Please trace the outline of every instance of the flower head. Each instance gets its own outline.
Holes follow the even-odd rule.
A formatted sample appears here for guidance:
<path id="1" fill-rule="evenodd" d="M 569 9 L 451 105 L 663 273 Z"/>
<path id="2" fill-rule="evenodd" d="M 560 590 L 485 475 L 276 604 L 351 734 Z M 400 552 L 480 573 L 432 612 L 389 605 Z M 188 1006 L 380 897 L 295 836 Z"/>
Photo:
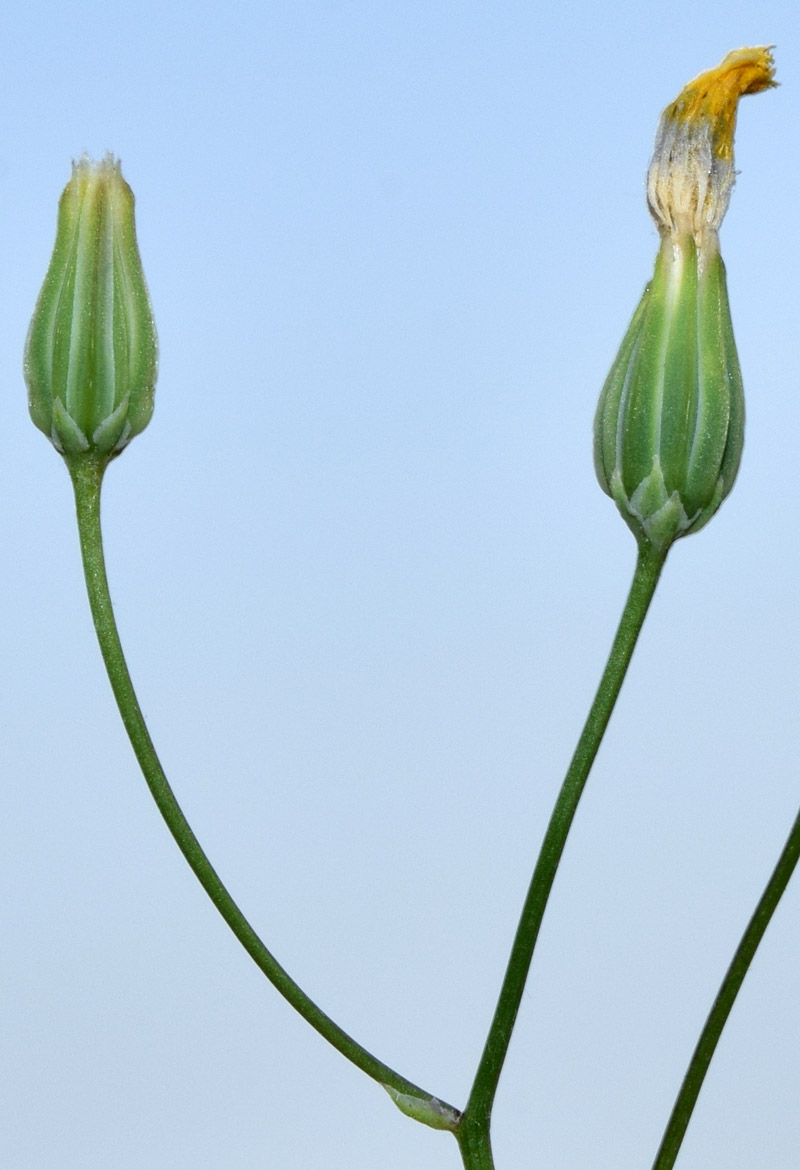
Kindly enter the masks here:
<path id="1" fill-rule="evenodd" d="M 731 321 L 724 265 L 719 252 L 718 233 L 734 183 L 733 138 L 739 97 L 774 86 L 772 55 L 766 47 L 732 51 L 718 67 L 694 79 L 662 114 L 648 176 L 648 204 L 662 235 L 653 278 L 646 288 L 601 393 L 595 420 L 594 462 L 601 487 L 612 497 L 637 538 L 665 553 L 675 539 L 698 530 L 712 517 L 733 486 L 743 448 L 744 402 L 741 376 Z"/>
<path id="2" fill-rule="evenodd" d="M 88 453 L 106 463 L 146 426 L 152 414 L 157 365 L 156 331 L 136 241 L 133 192 L 122 177 L 119 162 L 109 155 L 97 163 L 85 156 L 73 165 L 72 176 L 60 199 L 55 247 L 30 326 L 25 351 L 24 367 L 32 419 L 68 460 Z"/>

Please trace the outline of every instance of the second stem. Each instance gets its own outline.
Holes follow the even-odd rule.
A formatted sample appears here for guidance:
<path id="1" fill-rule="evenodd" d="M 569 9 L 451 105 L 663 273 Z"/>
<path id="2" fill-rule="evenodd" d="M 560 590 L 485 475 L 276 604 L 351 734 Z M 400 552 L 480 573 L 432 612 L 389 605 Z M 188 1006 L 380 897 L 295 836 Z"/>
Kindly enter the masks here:
<path id="1" fill-rule="evenodd" d="M 497 1004 L 467 1106 L 459 1124 L 459 1130 L 487 1134 L 497 1087 L 524 990 L 534 950 L 552 886 L 578 804 L 623 683 L 640 632 L 654 594 L 666 556 L 643 541 L 640 545 L 633 580 L 603 675 L 550 818 L 522 911 Z"/>

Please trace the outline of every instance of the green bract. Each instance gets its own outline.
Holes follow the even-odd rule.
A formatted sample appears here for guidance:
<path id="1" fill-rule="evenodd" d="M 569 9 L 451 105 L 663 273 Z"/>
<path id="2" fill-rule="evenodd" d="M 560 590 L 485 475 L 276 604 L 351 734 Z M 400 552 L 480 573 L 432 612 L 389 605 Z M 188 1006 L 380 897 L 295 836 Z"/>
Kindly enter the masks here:
<path id="1" fill-rule="evenodd" d="M 638 539 L 644 537 L 662 552 L 678 537 L 698 530 L 710 519 L 731 489 L 738 470 L 743 444 L 744 410 L 743 387 L 730 316 L 724 265 L 716 246 L 699 251 L 690 235 L 679 240 L 666 236 L 657 258 L 653 280 L 646 288 L 601 393 L 595 421 L 595 465 L 600 484 L 613 499 Z"/>
<path id="2" fill-rule="evenodd" d="M 106 461 L 116 455 L 150 421 L 157 370 L 157 336 L 136 240 L 133 193 L 121 174 L 119 163 L 109 154 L 98 164 L 84 157 L 73 165 L 73 174 L 61 197 L 54 251 L 28 333 L 24 363 L 31 417 L 67 460 L 91 453 Z"/>

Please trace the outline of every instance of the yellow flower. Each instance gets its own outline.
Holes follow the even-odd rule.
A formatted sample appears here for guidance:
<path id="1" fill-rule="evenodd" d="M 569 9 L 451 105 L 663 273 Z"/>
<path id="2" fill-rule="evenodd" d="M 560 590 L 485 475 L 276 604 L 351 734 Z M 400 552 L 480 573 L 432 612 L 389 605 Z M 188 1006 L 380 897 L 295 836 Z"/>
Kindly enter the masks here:
<path id="1" fill-rule="evenodd" d="M 649 170 L 647 187 L 649 208 L 662 234 L 693 237 L 698 247 L 716 243 L 716 236 L 727 209 L 734 180 L 733 142 L 738 102 L 742 96 L 762 91 L 775 85 L 773 60 L 769 47 L 737 49 L 727 55 L 719 66 L 702 74 L 688 84 L 663 113 Z"/>

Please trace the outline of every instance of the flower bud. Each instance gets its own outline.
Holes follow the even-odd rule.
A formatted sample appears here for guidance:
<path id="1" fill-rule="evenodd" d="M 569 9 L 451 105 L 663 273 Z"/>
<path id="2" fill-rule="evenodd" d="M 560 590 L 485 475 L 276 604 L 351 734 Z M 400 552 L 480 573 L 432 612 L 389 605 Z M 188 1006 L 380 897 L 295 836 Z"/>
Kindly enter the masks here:
<path id="1" fill-rule="evenodd" d="M 724 265 L 719 251 L 718 234 L 734 182 L 733 137 L 739 97 L 774 86 L 772 56 L 766 48 L 735 50 L 716 68 L 692 81 L 663 113 L 648 176 L 648 205 L 662 235 L 654 275 L 644 292 L 601 393 L 595 420 L 594 456 L 598 478 L 639 540 L 646 540 L 663 554 L 678 537 L 697 531 L 711 518 L 731 489 L 737 473 L 743 445 L 744 407 L 742 381 L 732 328 Z"/>
<path id="2" fill-rule="evenodd" d="M 83 156 L 77 163 L 60 200 L 55 247 L 29 330 L 24 362 L 31 417 L 67 460 L 92 453 L 104 464 L 146 426 L 152 414 L 157 367 L 157 341 L 153 317 L 136 241 L 133 193 L 121 174 L 119 163 L 109 154 L 98 164 Z"/>

